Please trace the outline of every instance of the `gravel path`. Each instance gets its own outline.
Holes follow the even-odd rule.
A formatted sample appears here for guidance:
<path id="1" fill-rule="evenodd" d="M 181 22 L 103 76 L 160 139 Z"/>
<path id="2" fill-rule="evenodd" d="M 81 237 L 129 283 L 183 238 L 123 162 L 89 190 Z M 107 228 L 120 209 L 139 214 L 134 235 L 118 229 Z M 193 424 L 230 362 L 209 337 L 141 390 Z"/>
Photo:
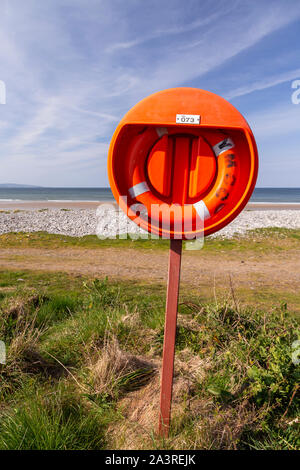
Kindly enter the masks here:
<path id="1" fill-rule="evenodd" d="M 96 233 L 108 238 L 118 233 L 133 233 L 137 234 L 142 232 L 139 228 L 122 213 L 112 207 L 110 208 L 101 205 L 96 211 L 92 209 L 72 209 L 70 210 L 58 209 L 16 211 L 0 211 L 0 234 L 11 232 L 24 232 L 45 231 L 49 233 L 62 234 L 73 236 L 82 236 Z M 233 222 L 219 232 L 218 235 L 230 238 L 236 233 L 242 234 L 249 230 L 257 228 L 268 227 L 300 228 L 300 210 L 244 210 Z"/>

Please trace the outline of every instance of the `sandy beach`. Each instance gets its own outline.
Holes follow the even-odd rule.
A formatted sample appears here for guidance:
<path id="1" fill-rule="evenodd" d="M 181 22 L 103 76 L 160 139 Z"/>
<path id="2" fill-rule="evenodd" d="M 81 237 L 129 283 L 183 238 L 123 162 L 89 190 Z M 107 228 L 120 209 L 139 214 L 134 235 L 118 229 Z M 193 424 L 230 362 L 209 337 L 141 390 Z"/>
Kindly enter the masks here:
<path id="1" fill-rule="evenodd" d="M 0 200 L 0 210 L 18 210 L 27 209 L 29 210 L 36 209 L 97 209 L 101 205 L 106 205 L 108 204 L 117 207 L 117 203 L 113 200 L 101 201 L 70 201 L 66 200 L 62 201 L 54 201 L 32 200 L 8 201 Z M 256 202 L 254 203 L 248 203 L 245 210 L 300 210 L 300 203 L 283 203 L 261 202 Z"/>
<path id="2" fill-rule="evenodd" d="M 117 203 L 114 201 L 53 201 L 37 201 L 33 200 L 23 201 L 6 201 L 2 200 L 0 203 L 0 210 L 25 210 L 44 209 L 98 209 L 99 205 L 110 204 L 115 205 L 117 208 Z"/>
<path id="3" fill-rule="evenodd" d="M 6 202 L 2 201 L 0 205 L 0 234 L 12 232 L 29 232 L 44 231 L 49 233 L 76 236 L 92 235 L 97 234 L 103 237 L 110 238 L 117 234 L 131 233 L 138 234 L 142 231 L 119 210 L 117 204 L 111 201 L 102 202 L 92 201 L 12 201 Z M 230 224 L 219 232 L 218 236 L 229 238 L 237 234 L 243 234 L 250 230 L 258 228 L 276 227 L 296 229 L 300 227 L 300 204 L 292 204 L 250 203 L 238 217 Z"/>

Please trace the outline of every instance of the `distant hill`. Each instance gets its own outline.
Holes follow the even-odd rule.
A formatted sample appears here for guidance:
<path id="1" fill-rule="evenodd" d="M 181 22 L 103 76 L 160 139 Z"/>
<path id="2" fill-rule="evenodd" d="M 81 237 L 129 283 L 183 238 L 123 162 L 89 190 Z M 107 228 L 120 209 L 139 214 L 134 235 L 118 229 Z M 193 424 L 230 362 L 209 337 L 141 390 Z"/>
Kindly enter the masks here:
<path id="1" fill-rule="evenodd" d="M 0 184 L 0 188 L 8 189 L 11 188 L 40 188 L 40 186 L 29 185 L 23 184 L 5 183 L 4 184 Z"/>

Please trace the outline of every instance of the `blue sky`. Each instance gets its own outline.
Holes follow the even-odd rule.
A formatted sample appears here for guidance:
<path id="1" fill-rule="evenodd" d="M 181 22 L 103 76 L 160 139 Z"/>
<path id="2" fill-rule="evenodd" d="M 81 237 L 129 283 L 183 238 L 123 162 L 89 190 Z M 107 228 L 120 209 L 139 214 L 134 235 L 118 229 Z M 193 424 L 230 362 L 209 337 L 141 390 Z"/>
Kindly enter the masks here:
<path id="1" fill-rule="evenodd" d="M 6 84 L 6 105 L 0 104 L 0 183 L 8 182 L 55 186 L 80 186 L 84 187 L 107 186 L 106 162 L 109 143 L 114 130 L 122 116 L 138 101 L 147 95 L 162 89 L 179 86 L 191 86 L 209 90 L 229 99 L 247 119 L 257 140 L 260 158 L 260 168 L 257 186 L 300 187 L 300 104 L 292 104 L 292 82 L 300 77 L 300 3 L 295 0 L 184 0 L 0 0 L 0 79 Z"/>

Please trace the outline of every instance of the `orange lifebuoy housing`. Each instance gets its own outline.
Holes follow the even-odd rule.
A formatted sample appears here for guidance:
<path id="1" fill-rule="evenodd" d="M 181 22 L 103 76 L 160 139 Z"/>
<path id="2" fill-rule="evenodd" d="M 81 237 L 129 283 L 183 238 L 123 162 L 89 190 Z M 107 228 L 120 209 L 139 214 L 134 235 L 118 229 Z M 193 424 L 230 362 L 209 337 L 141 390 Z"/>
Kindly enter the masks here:
<path id="1" fill-rule="evenodd" d="M 227 224 L 241 211 L 253 191 L 256 179 L 258 162 L 255 142 L 249 126 L 236 109 L 223 99 L 211 93 L 196 89 L 181 88 L 168 90 L 152 95 L 136 105 L 122 120 L 115 133 L 110 147 L 108 164 L 110 184 L 115 197 L 128 216 L 143 228 L 157 235 L 172 238 L 193 238 L 215 232 Z M 183 110 L 189 115 L 199 114 L 199 125 L 176 124 L 176 114 L 182 115 Z"/>

